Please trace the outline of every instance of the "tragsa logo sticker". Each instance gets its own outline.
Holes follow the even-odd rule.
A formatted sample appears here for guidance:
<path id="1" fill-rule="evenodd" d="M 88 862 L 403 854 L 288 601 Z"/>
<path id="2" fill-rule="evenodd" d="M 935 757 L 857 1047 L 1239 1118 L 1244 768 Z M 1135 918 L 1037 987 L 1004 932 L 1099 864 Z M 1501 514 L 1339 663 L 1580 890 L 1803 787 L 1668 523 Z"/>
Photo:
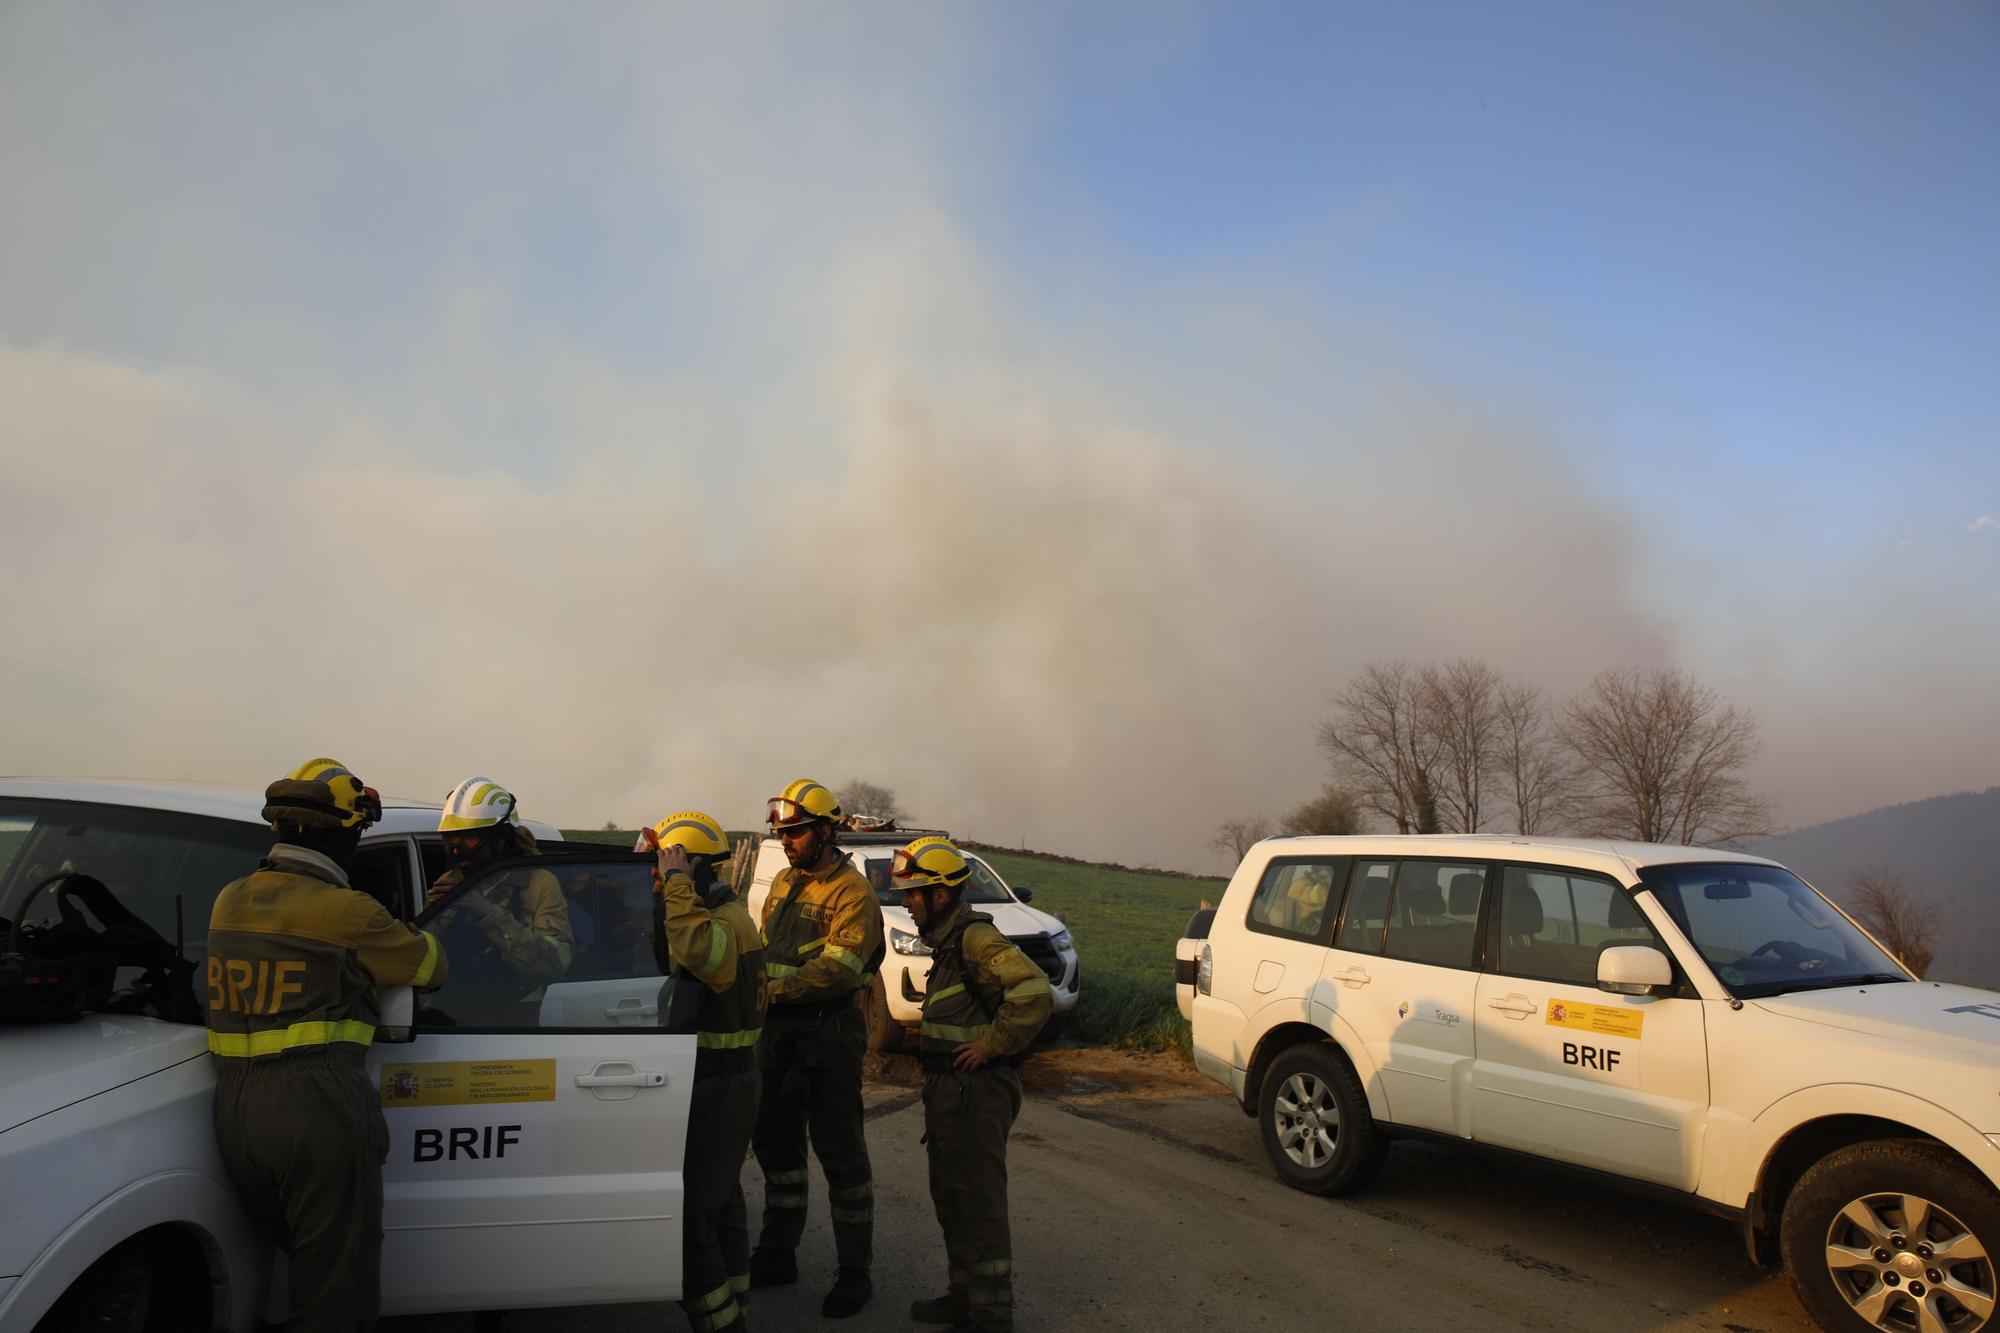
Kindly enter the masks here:
<path id="1" fill-rule="evenodd" d="M 1410 1003 L 1406 1000 L 1400 1004 L 1398 1010 L 1399 1018 L 1407 1018 L 1411 1008 Z"/>

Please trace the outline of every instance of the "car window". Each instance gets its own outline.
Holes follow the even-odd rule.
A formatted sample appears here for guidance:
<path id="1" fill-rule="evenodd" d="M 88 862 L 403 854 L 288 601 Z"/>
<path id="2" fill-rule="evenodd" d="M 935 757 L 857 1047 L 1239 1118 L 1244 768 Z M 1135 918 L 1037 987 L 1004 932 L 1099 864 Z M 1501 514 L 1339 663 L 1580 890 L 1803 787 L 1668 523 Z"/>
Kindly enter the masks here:
<path id="1" fill-rule="evenodd" d="M 1903 981 L 1909 978 L 1893 960 L 1803 881 L 1782 867 L 1747 863 L 1650 865 L 1639 876 L 1733 994 L 1743 998 L 1875 981 Z"/>
<path id="2" fill-rule="evenodd" d="M 369 895 L 399 919 L 409 919 L 411 904 L 420 901 L 420 897 L 412 894 L 409 847 L 405 839 L 397 838 L 372 845 L 363 845 L 357 852 L 349 869 L 350 882 L 354 888 Z"/>
<path id="3" fill-rule="evenodd" d="M 13 798 L 0 800 L 0 827 L 6 830 L 4 869 L 0 869 L 0 917 L 30 926 L 53 926 L 61 917 L 54 893 L 43 893 L 23 902 L 38 883 L 59 872 L 72 871 L 93 876 L 108 888 L 114 908 L 129 911 L 138 923 L 125 955 L 157 947 L 156 961 L 179 957 L 172 997 L 141 992 L 148 969 L 135 963 L 119 967 L 106 1009 L 146 1012 L 178 1021 L 200 1021 L 202 1000 L 194 981 L 206 959 L 207 926 L 215 897 L 225 885 L 254 871 L 273 841 L 271 829 L 260 824 L 112 805 Z M 99 931 L 110 924 L 85 911 L 86 924 Z"/>
<path id="4" fill-rule="evenodd" d="M 1255 931 L 1306 940 L 1319 940 L 1338 907 L 1334 886 L 1343 884 L 1347 858 L 1324 858 L 1311 860 L 1284 859 L 1272 862 L 1266 869 L 1248 909 L 1247 925 Z"/>
<path id="5" fill-rule="evenodd" d="M 1628 944 L 1657 945 L 1657 940 L 1622 887 L 1596 876 L 1510 866 L 1501 872 L 1500 921 L 1497 968 L 1508 975 L 1588 986 L 1595 986 L 1598 956 L 1606 946 Z"/>
<path id="6" fill-rule="evenodd" d="M 421 837 L 417 841 L 422 868 L 423 886 L 426 891 L 450 868 L 448 857 L 440 837 Z"/>
<path id="7" fill-rule="evenodd" d="M 1471 967 L 1478 957 L 1477 926 L 1485 879 L 1485 866 L 1475 863 L 1409 860 L 1402 862 L 1396 874 L 1387 919 L 1383 952 L 1390 957 L 1453 967 Z"/>
<path id="8" fill-rule="evenodd" d="M 1389 912 L 1396 866 L 1394 861 L 1357 860 L 1353 866 L 1337 948 L 1380 955 Z"/>
<path id="9" fill-rule="evenodd" d="M 446 981 L 435 990 L 418 993 L 418 1027 L 512 1032 L 668 1026 L 669 1014 L 668 964 L 655 913 L 651 858 L 637 856 L 617 859 L 523 858 L 498 865 L 458 886 L 416 922 L 437 936 L 448 963 Z M 559 926 L 567 932 L 567 949 L 551 950 L 545 942 Z"/>

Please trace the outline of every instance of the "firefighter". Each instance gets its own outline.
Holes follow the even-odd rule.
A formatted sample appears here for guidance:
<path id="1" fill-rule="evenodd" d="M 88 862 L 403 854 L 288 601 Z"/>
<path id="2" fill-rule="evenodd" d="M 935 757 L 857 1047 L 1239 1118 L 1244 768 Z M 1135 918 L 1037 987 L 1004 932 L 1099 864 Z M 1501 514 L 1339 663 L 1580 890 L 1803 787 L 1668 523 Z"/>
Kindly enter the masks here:
<path id="1" fill-rule="evenodd" d="M 662 906 L 661 932 L 675 984 L 699 983 L 697 1049 L 686 1152 L 686 1205 L 683 1232 L 683 1309 L 696 1333 L 743 1330 L 750 1282 L 750 1242 L 740 1177 L 758 1107 L 760 1078 L 755 1053 L 767 1002 L 763 941 L 749 914 L 715 868 L 730 852 L 721 825 L 704 813 L 681 811 L 642 831 L 634 850 L 658 852 L 655 880 Z"/>
<path id="2" fill-rule="evenodd" d="M 223 1162 L 253 1215 L 288 1254 L 291 1330 L 367 1330 L 377 1319 L 387 1127 L 364 1063 L 377 1021 L 373 986 L 436 986 L 447 972 L 437 938 L 399 923 L 374 899 L 350 887 L 347 871 L 363 831 L 381 816 L 377 794 L 336 761 L 320 757 L 268 786 L 263 814 L 279 838 L 256 872 L 223 888 L 214 904 L 207 941 L 207 1024 L 217 1077 L 213 1114 Z"/>
<path id="3" fill-rule="evenodd" d="M 803 778 L 769 800 L 768 823 L 782 842 L 788 863 L 772 884 L 761 915 L 771 1002 L 760 1056 L 763 1084 L 752 1146 L 767 1184 L 761 1232 L 751 1269 L 753 1287 L 781 1286 L 797 1280 L 796 1250 L 805 1226 L 808 1198 L 807 1137 L 826 1177 L 838 1265 L 836 1281 L 821 1305 L 824 1316 L 841 1319 L 860 1311 L 872 1294 L 873 1183 L 864 1130 L 860 1075 L 867 1037 L 859 1000 L 883 958 L 884 936 L 879 900 L 836 843 L 841 808 L 830 789 Z"/>
<path id="4" fill-rule="evenodd" d="M 431 924 L 461 955 L 461 981 L 455 988 L 459 1022 L 504 1021 L 503 1007 L 517 1002 L 538 1000 L 545 983 L 562 978 L 573 959 L 574 938 L 564 894 L 555 876 L 542 869 L 510 876 L 476 893 L 463 894 Z M 427 903 L 436 903 L 470 875 L 503 858 L 540 855 L 533 833 L 516 823 L 518 799 L 492 780 L 475 776 L 460 783 L 446 798 L 439 824 L 452 865 L 428 888 Z M 465 945 L 475 945 L 477 954 L 465 954 Z"/>
<path id="5" fill-rule="evenodd" d="M 920 1029 L 925 1129 L 931 1195 L 945 1241 L 948 1270 L 947 1293 L 911 1305 L 913 1320 L 985 1332 L 1012 1328 L 1011 1248 L 1006 1193 L 1006 1142 L 1023 1097 L 1017 1067 L 1051 1012 L 1053 997 L 1047 977 L 982 914 L 961 903 L 971 866 L 949 838 L 919 837 L 893 855 L 890 875 L 932 955 Z"/>

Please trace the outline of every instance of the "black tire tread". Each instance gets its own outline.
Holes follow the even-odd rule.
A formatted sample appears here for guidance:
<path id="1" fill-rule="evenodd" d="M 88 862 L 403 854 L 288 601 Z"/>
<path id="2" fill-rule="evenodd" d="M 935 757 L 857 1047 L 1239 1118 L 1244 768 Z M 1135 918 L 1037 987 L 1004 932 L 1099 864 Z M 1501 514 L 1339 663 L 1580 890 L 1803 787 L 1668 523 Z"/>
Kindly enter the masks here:
<path id="1" fill-rule="evenodd" d="M 1336 1196 L 1352 1192 L 1369 1182 L 1383 1165 L 1389 1140 L 1370 1114 L 1364 1088 L 1348 1057 L 1333 1042 L 1303 1043 L 1284 1050 L 1272 1060 L 1264 1079 L 1258 1105 L 1259 1126 L 1267 1155 L 1283 1182 L 1301 1191 L 1324 1196 Z M 1308 1173 L 1290 1162 L 1277 1145 L 1271 1104 L 1281 1083 L 1301 1066 L 1309 1068 L 1332 1086 L 1341 1111 L 1341 1131 L 1333 1158 L 1323 1170 Z"/>

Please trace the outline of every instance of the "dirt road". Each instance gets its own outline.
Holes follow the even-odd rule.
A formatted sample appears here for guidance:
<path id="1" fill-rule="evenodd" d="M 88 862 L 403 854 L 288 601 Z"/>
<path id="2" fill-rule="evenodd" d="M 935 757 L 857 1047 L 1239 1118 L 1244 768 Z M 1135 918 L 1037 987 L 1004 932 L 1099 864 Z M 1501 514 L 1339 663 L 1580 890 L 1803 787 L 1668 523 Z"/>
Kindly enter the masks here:
<path id="1" fill-rule="evenodd" d="M 1255 1125 L 1219 1089 L 1173 1062 L 1093 1049 L 1038 1052 L 1025 1072 L 1030 1094 L 1010 1147 L 1019 1329 L 1027 1330 L 1596 1329 L 1791 1333 L 1812 1328 L 1783 1281 L 1752 1269 L 1733 1230 L 1720 1221 L 1453 1148 L 1398 1144 L 1377 1183 L 1352 1200 L 1319 1200 L 1282 1187 L 1264 1160 Z M 909 1330 L 908 1302 L 941 1289 L 945 1267 L 927 1191 L 916 1073 L 910 1060 L 885 1061 L 867 1095 L 877 1182 L 876 1300 L 846 1330 Z M 823 1180 L 814 1172 L 813 1222 L 801 1251 L 800 1285 L 756 1294 L 751 1311 L 756 1330 L 833 1327 L 817 1314 L 833 1265 Z M 514 1313 L 509 1333 L 682 1329 L 686 1323 L 671 1305 Z M 452 1319 L 386 1321 L 398 1333 L 456 1327 Z M 753 1164 L 744 1174 L 753 1220 L 761 1203 L 761 1179 Z"/>

